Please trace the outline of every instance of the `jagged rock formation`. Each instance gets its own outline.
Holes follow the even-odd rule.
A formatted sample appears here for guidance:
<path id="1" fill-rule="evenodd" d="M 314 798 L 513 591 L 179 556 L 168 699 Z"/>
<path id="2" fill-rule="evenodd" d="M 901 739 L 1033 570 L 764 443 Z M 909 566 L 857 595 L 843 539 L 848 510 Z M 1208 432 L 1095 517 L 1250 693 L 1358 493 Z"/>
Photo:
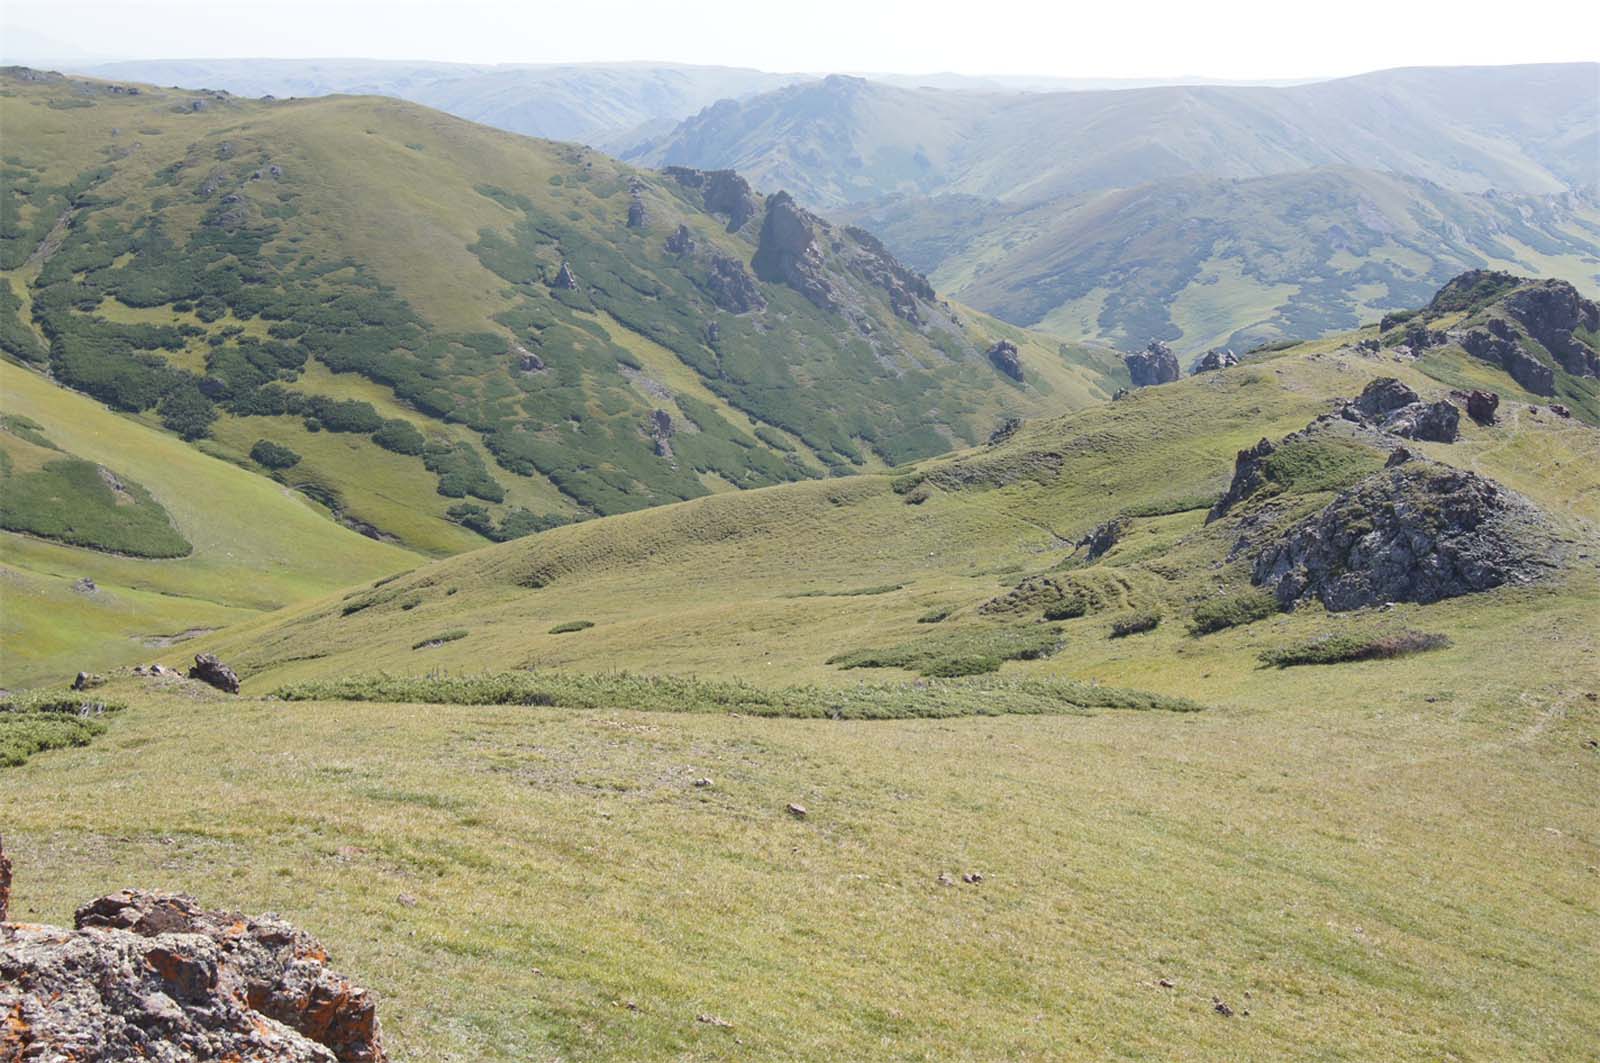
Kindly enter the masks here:
<path id="1" fill-rule="evenodd" d="M 1181 374 L 1178 360 L 1168 345 L 1161 341 L 1153 339 L 1144 351 L 1123 356 L 1135 387 L 1152 386 L 1177 381 Z"/>
<path id="2" fill-rule="evenodd" d="M 707 292 L 718 307 L 736 314 L 766 309 L 767 304 L 754 279 L 739 260 L 719 254 L 711 257 L 706 285 Z"/>
<path id="3" fill-rule="evenodd" d="M 1002 339 L 996 342 L 987 353 L 987 357 L 994 366 L 1011 378 L 1020 382 L 1024 379 L 1024 372 L 1017 346 L 1009 340 Z"/>
<path id="4" fill-rule="evenodd" d="M 1239 360 L 1232 350 L 1227 348 L 1213 348 L 1205 353 L 1193 366 L 1191 373 L 1196 374 L 1221 370 L 1235 366 L 1239 364 Z"/>
<path id="5" fill-rule="evenodd" d="M 854 263 L 870 282 L 888 292 L 892 310 L 901 318 L 913 324 L 923 324 L 922 317 L 918 310 L 918 299 L 931 303 L 938 298 L 926 276 L 903 266 L 876 237 L 865 230 L 851 226 L 845 228 L 845 232 L 855 243 L 859 251 Z"/>
<path id="6" fill-rule="evenodd" d="M 1497 420 L 1497 411 L 1500 400 L 1499 395 L 1493 392 L 1474 389 L 1465 396 L 1467 415 L 1480 425 L 1494 425 Z"/>
<path id="7" fill-rule="evenodd" d="M 315 939 L 278 918 L 207 910 L 185 895 L 128 890 L 93 901 L 76 911 L 75 930 L 9 922 L 0 927 L 0 1004 L 0 1058 L 23 1060 L 230 1060 L 242 1063 L 386 1063 L 373 996 L 326 966 L 326 951 Z"/>
<path id="8" fill-rule="evenodd" d="M 1554 371 L 1529 354 L 1519 341 L 1516 332 L 1504 318 L 1492 317 L 1481 327 L 1469 329 L 1459 340 L 1461 346 L 1468 354 L 1501 367 L 1524 389 L 1539 395 L 1554 395 Z"/>
<path id="9" fill-rule="evenodd" d="M 1570 373 L 1577 376 L 1600 377 L 1600 354 L 1573 334 L 1580 329 L 1592 335 L 1600 332 L 1600 305 L 1582 297 L 1569 282 L 1558 280 L 1545 280 L 1522 288 L 1507 297 L 1504 304 L 1508 313 Z"/>
<path id="10" fill-rule="evenodd" d="M 195 663 L 189 672 L 189 678 L 199 680 L 228 693 L 238 694 L 240 688 L 240 680 L 231 668 L 224 664 L 214 655 L 202 652 L 195 657 Z"/>
<path id="11" fill-rule="evenodd" d="M 636 193 L 630 201 L 628 210 L 627 223 L 627 228 L 642 228 L 648 220 L 648 213 L 643 202 Z"/>
<path id="12" fill-rule="evenodd" d="M 0 924 L 8 920 L 9 905 L 12 879 L 12 867 L 11 862 L 4 849 L 4 839 L 0 836 Z"/>
<path id="13" fill-rule="evenodd" d="M 757 200 L 748 182 L 733 170 L 703 171 L 681 166 L 668 166 L 663 172 L 684 186 L 701 190 L 703 206 L 709 212 L 725 216 L 729 219 L 728 232 L 738 231 L 757 211 Z"/>
<path id="14" fill-rule="evenodd" d="M 1129 522 L 1124 518 L 1114 518 L 1096 526 L 1082 539 L 1074 545 L 1078 548 L 1087 548 L 1086 559 L 1092 561 L 1106 554 L 1122 537 L 1128 528 Z"/>
<path id="15" fill-rule="evenodd" d="M 990 434 L 986 440 L 988 446 L 995 446 L 1009 439 L 1021 429 L 1023 423 L 1020 418 L 1008 417 L 1002 420 Z"/>
<path id="16" fill-rule="evenodd" d="M 563 290 L 576 290 L 578 285 L 569 263 L 564 259 L 556 276 L 551 284 L 552 288 Z"/>
<path id="17" fill-rule="evenodd" d="M 767 199 L 767 209 L 753 263 L 757 276 L 768 282 L 785 284 L 799 292 L 817 307 L 831 312 L 839 309 L 839 298 L 827 276 L 817 232 L 825 223 L 797 205 L 788 193 L 780 191 Z"/>
<path id="18" fill-rule="evenodd" d="M 670 414 L 666 410 L 654 409 L 651 414 L 648 430 L 657 456 L 671 459 L 673 455 L 670 441 L 676 430 Z"/>
<path id="19" fill-rule="evenodd" d="M 1315 597 L 1330 611 L 1344 611 L 1389 602 L 1430 602 L 1538 578 L 1548 570 L 1551 545 L 1542 514 L 1528 500 L 1476 474 L 1415 458 L 1366 477 L 1338 496 L 1320 512 L 1296 524 L 1260 551 L 1253 565 L 1253 582 L 1272 589 L 1281 607 L 1288 609 L 1304 598 Z"/>
<path id="20" fill-rule="evenodd" d="M 687 226 L 680 223 L 676 230 L 668 236 L 665 242 L 665 248 L 669 253 L 680 256 L 692 255 L 696 248 L 696 242 Z"/>
<path id="21" fill-rule="evenodd" d="M 1226 515 L 1229 511 L 1265 485 L 1267 481 L 1265 469 L 1266 459 L 1276 452 L 1277 447 L 1269 439 L 1263 438 L 1252 447 L 1237 452 L 1233 477 L 1227 491 L 1208 511 L 1206 523 L 1211 523 Z"/>

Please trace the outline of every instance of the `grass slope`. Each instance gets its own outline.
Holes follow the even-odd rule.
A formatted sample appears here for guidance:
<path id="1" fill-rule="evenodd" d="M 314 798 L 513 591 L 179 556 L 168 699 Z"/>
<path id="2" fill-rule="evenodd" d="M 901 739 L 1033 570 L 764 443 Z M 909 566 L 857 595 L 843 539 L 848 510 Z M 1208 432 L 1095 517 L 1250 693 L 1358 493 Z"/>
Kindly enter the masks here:
<path id="1" fill-rule="evenodd" d="M 362 537 L 331 522 L 300 497 L 277 484 L 202 453 L 163 432 L 111 412 L 90 399 L 58 387 L 30 371 L 0 361 L 0 416 L 39 425 L 37 435 L 88 466 L 104 466 L 140 485 L 171 522 L 165 526 L 193 548 L 180 557 L 157 559 L 116 554 L 8 531 L 0 534 L 3 549 L 0 624 L 6 647 L 0 658 L 0 686 L 25 685 L 128 662 L 158 653 L 150 642 L 194 629 L 218 628 L 328 591 L 360 572 L 369 578 L 415 565 L 416 555 Z M 94 591 L 77 589 L 79 579 L 93 579 Z M 4 482 L 6 508 L 14 504 L 8 480 Z M 125 524 L 112 526 L 121 535 L 131 530 Z"/>
<path id="2" fill-rule="evenodd" d="M 0 774 L 20 917 L 63 922 L 74 902 L 131 883 L 191 890 L 210 903 L 279 911 L 326 940 L 339 967 L 377 990 L 395 1055 L 423 1059 L 1231 1058 L 1581 1058 L 1600 1002 L 1584 945 L 1600 934 L 1591 825 L 1600 815 L 1600 760 L 1588 743 L 1600 723 L 1600 578 L 1591 559 L 1600 510 L 1600 432 L 1508 399 L 1492 428 L 1465 423 L 1457 444 L 1416 444 L 1424 454 L 1491 475 L 1533 498 L 1580 558 L 1550 581 L 1427 605 L 1331 615 L 1314 606 L 1262 617 L 1230 552 L 1241 533 L 1315 509 L 1386 451 L 1340 441 L 1285 449 L 1269 494 L 1206 526 L 1238 448 L 1297 429 L 1377 375 L 1396 375 L 1431 398 L 1444 389 L 1414 361 L 1350 346 L 1376 331 L 1269 354 L 1061 418 L 1029 422 L 1006 440 L 896 472 L 723 494 L 555 529 L 287 609 L 204 641 L 245 675 L 244 699 L 177 681 L 117 678 L 109 693 L 129 706 L 90 747 L 46 752 Z M 1270 668 L 1271 650 L 1381 642 L 1420 631 L 1445 637 L 1429 653 L 1309 667 Z M 1049 714 L 947 719 L 781 719 L 766 713 L 843 716 L 1023 708 L 1042 691 L 1078 693 Z M 999 676 L 923 680 L 907 666 L 1003 650 Z M 1119 687 L 1201 704 L 1199 712 L 1123 712 Z M 1073 543 L 1113 517 L 1122 534 L 1092 561 Z M 1113 640 L 1115 626 L 1160 609 L 1154 631 Z M 110 787 L 126 799 L 84 811 Z M 549 635 L 578 616 L 594 626 Z"/>
<path id="3" fill-rule="evenodd" d="M 273 474 L 349 524 L 438 556 L 562 521 L 697 497 L 728 486 L 756 487 L 898 463 L 983 439 L 1002 417 L 1086 404 L 1117 386 L 1104 355 L 1026 336 L 1021 344 L 1026 382 L 1008 379 L 984 357 L 994 339 L 1016 332 L 930 299 L 893 309 L 884 277 L 848 264 L 868 243 L 843 229 L 824 234 L 836 310 L 814 305 L 795 289 L 748 278 L 761 227 L 761 200 L 751 198 L 752 218 L 732 227 L 727 209 L 678 179 L 636 171 L 581 147 L 517 138 L 396 100 L 348 97 L 274 101 L 104 83 L 12 70 L 0 78 L 7 140 L 0 240 L 0 342 L 11 357 L 230 460 L 243 461 L 262 439 L 303 457 Z M 753 295 L 744 311 L 719 285 L 742 270 Z M 695 250 L 673 253 L 665 243 L 682 225 Z"/>

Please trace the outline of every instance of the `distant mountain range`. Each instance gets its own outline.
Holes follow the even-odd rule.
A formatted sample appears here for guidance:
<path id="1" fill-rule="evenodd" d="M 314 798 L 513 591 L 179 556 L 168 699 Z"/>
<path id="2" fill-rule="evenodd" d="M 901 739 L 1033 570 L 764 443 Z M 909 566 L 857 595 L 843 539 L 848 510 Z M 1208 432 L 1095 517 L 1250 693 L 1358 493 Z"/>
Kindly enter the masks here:
<path id="1" fill-rule="evenodd" d="M 623 154 L 638 163 L 736 167 L 764 189 L 782 188 L 881 233 L 890 247 L 960 299 L 1019 324 L 1127 345 L 1159 337 L 1189 348 L 1321 334 L 1414 302 L 1465 267 L 1491 266 L 1564 277 L 1594 292 L 1600 261 L 1600 65 L 1565 64 L 1482 68 L 1405 69 L 1291 87 L 1192 86 L 1038 94 L 912 89 L 834 76 L 712 105 L 665 136 L 638 144 Z"/>

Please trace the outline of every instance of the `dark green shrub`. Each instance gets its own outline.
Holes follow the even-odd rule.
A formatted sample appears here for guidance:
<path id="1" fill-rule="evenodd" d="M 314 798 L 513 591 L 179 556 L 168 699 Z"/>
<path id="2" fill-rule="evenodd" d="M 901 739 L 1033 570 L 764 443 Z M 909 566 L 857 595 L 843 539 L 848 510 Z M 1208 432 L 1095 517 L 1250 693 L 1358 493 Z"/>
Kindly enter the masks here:
<path id="1" fill-rule="evenodd" d="M 569 633 L 584 630 L 595 626 L 592 621 L 582 620 L 577 620 L 560 623 L 551 628 L 548 633 L 553 634 Z"/>
<path id="2" fill-rule="evenodd" d="M 411 422 L 401 419 L 392 419 L 385 422 L 372 436 L 373 442 L 385 449 L 399 454 L 416 456 L 423 453 L 426 443 L 424 436 Z"/>
<path id="3" fill-rule="evenodd" d="M 1120 638 L 1139 633 L 1148 632 L 1158 627 L 1162 619 L 1159 613 L 1148 611 L 1143 611 L 1118 620 L 1113 623 L 1110 634 L 1110 638 Z"/>
<path id="4" fill-rule="evenodd" d="M 454 629 L 427 638 L 414 643 L 411 649 L 416 650 L 438 646 L 467 637 L 471 633 L 466 629 Z"/>
<path id="5" fill-rule="evenodd" d="M 1259 659 L 1266 665 L 1282 668 L 1299 665 L 1331 664 L 1357 661 L 1395 658 L 1447 647 L 1452 643 L 1442 634 L 1405 632 L 1386 636 L 1336 635 L 1263 652 Z"/>
<path id="6" fill-rule="evenodd" d="M 1242 593 L 1206 601 L 1196 608 L 1188 628 L 1190 634 L 1197 637 L 1228 628 L 1245 625 L 1270 616 L 1277 611 L 1277 602 L 1273 595 L 1265 591 L 1248 591 Z"/>
<path id="7" fill-rule="evenodd" d="M 266 468 L 278 470 L 291 468 L 300 462 L 301 456 L 289 448 L 262 438 L 254 444 L 250 452 L 251 460 Z"/>
<path id="8" fill-rule="evenodd" d="M 920 624 L 934 624 L 942 622 L 952 614 L 954 608 L 948 607 L 941 607 L 930 611 L 919 617 L 917 622 Z"/>

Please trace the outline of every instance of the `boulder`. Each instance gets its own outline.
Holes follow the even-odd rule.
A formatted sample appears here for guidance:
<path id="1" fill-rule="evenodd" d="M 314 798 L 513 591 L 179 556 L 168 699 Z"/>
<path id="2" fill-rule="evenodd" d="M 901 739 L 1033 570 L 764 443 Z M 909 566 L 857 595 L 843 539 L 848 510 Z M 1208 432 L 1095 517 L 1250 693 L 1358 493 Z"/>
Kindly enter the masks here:
<path id="1" fill-rule="evenodd" d="M 1015 433 L 1021 429 L 1023 423 L 1021 419 L 1016 417 L 1005 417 L 987 437 L 987 445 L 995 446 L 1011 438 Z"/>
<path id="2" fill-rule="evenodd" d="M 4 839 L 0 836 L 0 923 L 6 922 L 9 917 L 9 905 L 12 877 L 12 867 L 11 862 L 4 849 Z"/>
<path id="3" fill-rule="evenodd" d="M 817 234 L 827 223 L 799 207 L 788 193 L 780 191 L 767 199 L 767 209 L 753 262 L 756 274 L 764 281 L 785 284 L 799 292 L 817 307 L 832 312 L 839 309 L 839 298 L 828 278 Z"/>
<path id="4" fill-rule="evenodd" d="M 1078 548 L 1087 548 L 1086 559 L 1092 561 L 1104 555 L 1120 540 L 1126 531 L 1129 523 L 1126 518 L 1114 518 L 1096 526 L 1082 539 L 1074 545 Z"/>
<path id="5" fill-rule="evenodd" d="M 1181 374 L 1178 360 L 1168 345 L 1161 341 L 1153 339 L 1144 351 L 1123 356 L 1129 372 L 1134 387 L 1152 386 L 1177 381 Z"/>
<path id="6" fill-rule="evenodd" d="M 1217 371 L 1239 365 L 1239 360 L 1232 350 L 1227 348 L 1214 348 L 1209 350 L 1198 360 L 1194 364 L 1191 373 L 1196 374 Z"/>
<path id="7" fill-rule="evenodd" d="M 1381 427 L 1385 431 L 1404 438 L 1445 443 L 1452 443 L 1458 440 L 1460 412 L 1457 407 L 1445 400 L 1432 403 L 1414 403 L 1393 412 L 1383 423 Z"/>
<path id="8" fill-rule="evenodd" d="M 1488 478 L 1414 457 L 1362 479 L 1318 512 L 1294 525 L 1259 551 L 1252 568 L 1253 583 L 1270 588 L 1283 609 L 1291 609 L 1302 599 L 1316 597 L 1329 611 L 1344 611 L 1390 602 L 1429 603 L 1506 584 L 1529 582 L 1548 572 L 1553 544 L 1545 518 L 1532 503 Z"/>
<path id="9" fill-rule="evenodd" d="M 97 674 L 81 671 L 76 676 L 72 684 L 72 689 L 78 691 L 92 689 L 104 685 L 106 681 L 104 677 Z"/>
<path id="10" fill-rule="evenodd" d="M 648 214 L 644 204 L 641 199 L 636 196 L 630 200 L 627 217 L 627 228 L 642 228 L 648 220 Z"/>
<path id="11" fill-rule="evenodd" d="M 189 678 L 199 680 L 226 692 L 236 694 L 240 691 L 240 681 L 232 669 L 225 665 L 214 654 L 202 653 L 195 656 L 195 663 L 189 672 Z"/>
<path id="12" fill-rule="evenodd" d="M 1002 339 L 996 342 L 987 353 L 988 360 L 1000 371 L 1020 383 L 1025 377 L 1018 347 L 1009 340 Z"/>
<path id="13" fill-rule="evenodd" d="M 741 262 L 728 256 L 718 254 L 711 257 L 705 289 L 719 308 L 739 314 L 766 309 L 767 303 L 754 279 Z"/>
<path id="14" fill-rule="evenodd" d="M 0 1032 L 0 1057 L 47 1060 L 232 1060 L 251 1063 L 379 1063 L 386 1061 L 373 996 L 326 966 L 326 950 L 312 937 L 273 916 L 249 918 L 236 913 L 206 910 L 185 895 L 126 890 L 78 909 L 75 930 L 31 924 L 6 924 L 0 931 L 0 1013 L 8 1017 Z"/>
<path id="15" fill-rule="evenodd" d="M 1369 382 L 1358 397 L 1347 408 L 1347 419 L 1377 421 L 1399 409 L 1420 402 L 1420 397 L 1415 391 L 1394 378 L 1380 377 Z M 1349 412 L 1359 414 L 1360 418 L 1349 416 Z"/>
<path id="16" fill-rule="evenodd" d="M 550 283 L 552 288 L 564 290 L 574 290 L 578 289 L 578 284 L 568 262 L 563 260 L 555 279 Z"/>
<path id="17" fill-rule="evenodd" d="M 671 254 L 681 256 L 692 255 L 697 245 L 686 225 L 680 224 L 674 232 L 668 236 L 665 242 L 665 249 Z"/>
<path id="18" fill-rule="evenodd" d="M 1497 410 L 1500 400 L 1497 393 L 1474 389 L 1466 395 L 1466 408 L 1469 417 L 1480 425 L 1494 425 L 1497 420 Z"/>

